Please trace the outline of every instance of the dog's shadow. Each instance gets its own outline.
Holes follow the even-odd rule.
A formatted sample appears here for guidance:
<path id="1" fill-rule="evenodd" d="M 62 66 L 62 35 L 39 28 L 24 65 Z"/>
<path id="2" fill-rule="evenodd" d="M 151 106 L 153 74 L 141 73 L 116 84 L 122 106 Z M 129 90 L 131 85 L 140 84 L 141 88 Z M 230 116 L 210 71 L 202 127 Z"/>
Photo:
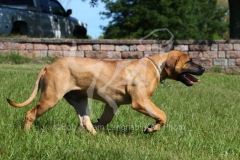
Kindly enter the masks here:
<path id="1" fill-rule="evenodd" d="M 55 122 L 51 121 L 39 121 L 37 119 L 31 127 L 31 131 L 33 128 L 33 130 L 41 132 L 41 131 L 52 130 L 64 130 L 68 131 L 71 130 L 75 130 L 79 128 L 80 127 L 76 124 L 71 125 L 67 124 L 56 124 Z M 24 130 L 24 122 L 23 120 L 19 118 L 20 119 L 15 119 L 13 122 L 14 129 L 15 128 L 20 128 Z"/>
<path id="2" fill-rule="evenodd" d="M 53 129 L 60 130 L 68 132 L 71 130 L 73 131 L 74 129 L 77 133 L 80 130 L 84 130 L 80 128 L 78 124 L 68 125 L 69 124 L 60 125 L 50 121 L 47 122 L 35 121 L 33 126 L 31 127 L 36 131 L 40 132 Z M 131 126 L 117 127 L 111 126 L 108 126 L 95 130 L 99 133 L 103 133 L 108 135 L 112 134 L 117 135 L 127 135 L 137 133 L 141 133 L 143 132 L 143 128 L 142 131 L 140 128 L 136 129 L 135 129 Z M 21 119 L 15 119 L 13 122 L 13 124 L 14 128 L 18 128 L 21 127 L 21 129 L 24 129 L 24 121 Z M 87 132 L 86 130 L 85 132 Z"/>
<path id="3" fill-rule="evenodd" d="M 131 126 L 126 126 L 122 128 L 110 127 L 105 127 L 101 129 L 98 129 L 97 132 L 98 132 L 104 133 L 109 135 L 111 134 L 118 135 L 127 135 L 132 134 L 137 132 L 140 133 L 138 132 L 143 132 L 143 130 L 136 130 L 131 128 Z"/>

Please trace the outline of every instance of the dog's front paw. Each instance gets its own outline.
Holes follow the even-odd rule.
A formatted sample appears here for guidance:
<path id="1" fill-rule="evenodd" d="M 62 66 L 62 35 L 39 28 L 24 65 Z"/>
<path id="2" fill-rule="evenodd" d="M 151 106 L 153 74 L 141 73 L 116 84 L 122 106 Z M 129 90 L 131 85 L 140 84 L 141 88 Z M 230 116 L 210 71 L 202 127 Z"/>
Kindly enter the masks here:
<path id="1" fill-rule="evenodd" d="M 154 125 L 152 125 L 154 124 L 150 125 L 144 128 L 143 131 L 145 134 L 153 132 L 154 128 L 153 130 Z"/>
<path id="2" fill-rule="evenodd" d="M 104 126 L 102 125 L 93 125 L 94 129 L 96 130 L 100 130 L 104 128 Z"/>
<path id="3" fill-rule="evenodd" d="M 96 119 L 99 121 L 95 123 L 93 123 L 93 126 L 95 130 L 99 130 L 103 129 L 106 125 L 103 125 L 100 121 L 100 119 Z"/>
<path id="4" fill-rule="evenodd" d="M 100 119 L 96 119 L 99 121 L 94 123 L 93 122 L 93 126 L 95 130 L 98 130 L 103 128 L 102 124 L 101 126 L 100 123 Z"/>

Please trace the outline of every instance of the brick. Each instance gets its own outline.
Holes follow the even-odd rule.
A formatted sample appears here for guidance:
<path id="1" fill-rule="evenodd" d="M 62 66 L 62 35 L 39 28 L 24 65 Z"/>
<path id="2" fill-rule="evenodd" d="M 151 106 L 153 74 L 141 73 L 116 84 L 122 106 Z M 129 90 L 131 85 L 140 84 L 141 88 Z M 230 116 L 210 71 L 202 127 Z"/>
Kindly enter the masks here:
<path id="1" fill-rule="evenodd" d="M 51 57 L 62 57 L 63 55 L 63 51 L 48 51 L 48 56 Z"/>
<path id="2" fill-rule="evenodd" d="M 174 44 L 181 45 L 183 45 L 194 44 L 194 42 L 193 44 L 194 40 L 174 40 Z"/>
<path id="3" fill-rule="evenodd" d="M 226 53 L 226 57 L 229 58 L 236 58 L 234 59 L 239 58 L 240 58 L 240 51 L 227 51 Z"/>
<path id="4" fill-rule="evenodd" d="M 233 40 L 228 40 L 228 43 L 236 44 L 240 44 L 240 40 L 238 39 L 231 39 Z"/>
<path id="5" fill-rule="evenodd" d="M 116 51 L 129 51 L 129 46 L 125 45 L 116 45 L 115 48 Z"/>
<path id="6" fill-rule="evenodd" d="M 134 52 L 122 52 L 122 59 L 139 59 L 143 57 L 143 52 L 136 51 Z"/>
<path id="7" fill-rule="evenodd" d="M 130 47 L 130 51 L 137 51 L 137 46 L 135 45 L 131 45 Z"/>
<path id="8" fill-rule="evenodd" d="M 11 50 L 12 43 L 10 42 L 4 42 L 3 47 L 4 50 Z"/>
<path id="9" fill-rule="evenodd" d="M 155 51 L 159 51 L 161 48 L 162 47 L 158 44 L 152 44 L 152 48 L 151 46 L 152 49 L 150 50 Z"/>
<path id="10" fill-rule="evenodd" d="M 163 54 L 167 52 L 161 51 L 159 51 L 159 54 Z"/>
<path id="11" fill-rule="evenodd" d="M 5 48 L 4 47 L 3 42 L 0 42 L 0 48 L 1 50 Z"/>
<path id="12" fill-rule="evenodd" d="M 99 51 L 100 49 L 100 45 L 98 44 L 94 44 L 93 46 L 93 50 L 95 50 Z"/>
<path id="13" fill-rule="evenodd" d="M 61 46 L 59 46 L 61 45 L 51 44 L 48 46 L 49 50 L 55 50 L 60 51 L 61 50 Z"/>
<path id="14" fill-rule="evenodd" d="M 18 50 L 9 50 L 9 53 L 12 54 L 18 54 L 19 53 Z"/>
<path id="15" fill-rule="evenodd" d="M 228 64 L 228 60 L 226 59 L 214 59 L 213 61 L 213 65 L 216 66 L 227 66 Z"/>
<path id="16" fill-rule="evenodd" d="M 219 50 L 222 51 L 229 51 L 233 50 L 233 45 L 231 44 L 219 44 Z"/>
<path id="17" fill-rule="evenodd" d="M 216 51 L 205 51 L 204 53 L 203 51 L 203 56 L 201 57 L 206 58 L 213 58 L 211 59 L 216 58 L 218 57 L 218 52 Z"/>
<path id="18" fill-rule="evenodd" d="M 151 51 L 152 49 L 152 45 L 151 44 L 148 44 L 144 45 L 145 50 L 143 51 Z"/>
<path id="19" fill-rule="evenodd" d="M 104 59 L 108 58 L 108 53 L 105 51 L 85 51 L 85 57 L 89 58 L 100 59 Z"/>
<path id="20" fill-rule="evenodd" d="M 74 43 L 70 46 L 70 50 L 68 51 L 77 51 L 78 49 L 76 43 Z"/>
<path id="21" fill-rule="evenodd" d="M 168 52 L 173 49 L 173 44 L 171 43 L 167 44 L 168 43 L 162 44 L 161 50 L 163 54 L 164 53 Z"/>
<path id="22" fill-rule="evenodd" d="M 240 44 L 234 44 L 234 50 L 239 51 L 240 51 Z"/>
<path id="23" fill-rule="evenodd" d="M 199 52 L 195 51 L 196 52 L 192 51 L 187 53 L 190 54 L 188 55 L 192 58 L 202 58 L 203 57 L 203 53 L 198 51 Z"/>
<path id="24" fill-rule="evenodd" d="M 12 45 L 11 49 L 16 50 L 25 50 L 26 49 L 26 45 L 21 43 L 12 43 Z"/>
<path id="25" fill-rule="evenodd" d="M 152 49 L 152 45 L 148 44 L 144 45 L 140 44 L 142 45 L 137 45 L 137 51 L 151 51 Z"/>
<path id="26" fill-rule="evenodd" d="M 38 51 L 32 50 L 28 50 L 29 52 L 30 55 L 31 53 L 31 57 L 46 57 L 47 55 L 47 51 Z"/>
<path id="27" fill-rule="evenodd" d="M 211 51 L 218 51 L 218 44 L 212 44 L 211 47 Z"/>
<path id="28" fill-rule="evenodd" d="M 78 45 L 78 50 L 83 51 L 92 51 L 93 50 L 92 45 Z"/>
<path id="29" fill-rule="evenodd" d="M 106 52 L 108 53 L 108 59 L 121 59 L 121 52 L 115 51 L 110 51 Z"/>
<path id="30" fill-rule="evenodd" d="M 189 51 L 209 51 L 210 50 L 210 46 L 208 45 L 202 44 L 198 44 L 200 45 L 189 45 Z"/>
<path id="31" fill-rule="evenodd" d="M 113 45 L 101 45 L 100 48 L 100 50 L 109 51 L 114 51 L 115 50 L 115 46 Z"/>
<path id="32" fill-rule="evenodd" d="M 19 55 L 26 56 L 30 58 L 43 57 L 41 55 L 41 51 L 29 50 L 21 50 L 23 51 L 19 50 Z"/>
<path id="33" fill-rule="evenodd" d="M 60 44 L 61 50 L 66 51 L 70 51 L 70 50 L 72 46 L 73 45 L 62 44 L 61 46 Z"/>
<path id="34" fill-rule="evenodd" d="M 30 53 L 26 50 L 18 50 L 18 54 L 22 56 L 26 56 L 27 57 L 32 58 L 32 54 L 28 54 Z"/>
<path id="35" fill-rule="evenodd" d="M 33 44 L 31 43 L 26 43 L 26 49 L 29 50 L 33 50 L 34 48 L 33 49 Z"/>
<path id="36" fill-rule="evenodd" d="M 194 62 L 202 66 L 213 66 L 212 59 L 201 59 L 197 58 L 199 59 L 193 59 Z"/>
<path id="37" fill-rule="evenodd" d="M 145 49 L 144 45 L 137 45 L 137 51 L 145 51 Z"/>
<path id="38" fill-rule="evenodd" d="M 240 58 L 236 59 L 236 65 L 239 66 L 240 66 Z"/>
<path id="39" fill-rule="evenodd" d="M 226 54 L 225 51 L 218 51 L 218 58 L 226 58 Z"/>
<path id="40" fill-rule="evenodd" d="M 48 46 L 44 44 L 34 44 L 34 50 L 48 50 Z"/>
<path id="41" fill-rule="evenodd" d="M 160 54 L 159 53 L 158 51 L 145 51 L 144 53 L 144 57 L 148 57 L 156 54 Z"/>
<path id="42" fill-rule="evenodd" d="M 43 57 L 47 57 L 48 55 L 48 51 L 47 50 L 44 50 L 40 51 L 40 56 Z"/>
<path id="43" fill-rule="evenodd" d="M 71 56 L 84 57 L 84 51 L 63 51 L 63 56 Z"/>
<path id="44" fill-rule="evenodd" d="M 174 48 L 174 50 L 182 51 L 185 52 L 183 51 L 188 51 L 189 50 L 188 45 L 175 45 Z"/>
<path id="45" fill-rule="evenodd" d="M 41 50 L 43 51 L 37 50 L 38 51 L 34 50 L 28 50 L 28 54 L 27 52 L 28 55 L 27 56 L 32 58 L 33 57 L 46 57 L 47 55 L 47 51 L 45 50 L 46 51 Z M 20 56 L 21 55 L 23 54 L 19 52 Z"/>
<path id="46" fill-rule="evenodd" d="M 9 50 L 1 50 L 0 53 L 4 55 L 8 55 L 12 52 Z"/>
<path id="47" fill-rule="evenodd" d="M 236 60 L 234 59 L 228 59 L 228 66 L 235 66 L 236 64 Z"/>

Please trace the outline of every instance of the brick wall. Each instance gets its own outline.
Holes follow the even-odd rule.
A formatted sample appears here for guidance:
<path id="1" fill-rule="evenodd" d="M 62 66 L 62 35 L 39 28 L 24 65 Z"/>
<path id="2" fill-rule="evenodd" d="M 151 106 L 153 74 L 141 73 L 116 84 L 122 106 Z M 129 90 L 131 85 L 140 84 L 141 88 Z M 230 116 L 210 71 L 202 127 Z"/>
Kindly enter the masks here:
<path id="1" fill-rule="evenodd" d="M 0 38 L 0 54 L 9 54 L 13 52 L 21 55 L 25 55 L 29 57 L 41 57 L 48 56 L 52 57 L 69 56 L 76 56 L 93 58 L 106 59 L 135 59 L 150 56 L 154 54 L 162 53 L 166 52 L 170 50 L 179 50 L 187 53 L 196 61 L 206 67 L 209 68 L 216 66 L 220 67 L 226 70 L 240 70 L 240 40 L 227 40 L 229 41 L 222 40 L 212 41 L 180 40 L 176 40 L 172 42 L 167 41 L 163 40 L 145 40 L 141 41 L 137 40 L 83 40 L 69 39 L 27 38 L 11 39 L 13 38 Z"/>

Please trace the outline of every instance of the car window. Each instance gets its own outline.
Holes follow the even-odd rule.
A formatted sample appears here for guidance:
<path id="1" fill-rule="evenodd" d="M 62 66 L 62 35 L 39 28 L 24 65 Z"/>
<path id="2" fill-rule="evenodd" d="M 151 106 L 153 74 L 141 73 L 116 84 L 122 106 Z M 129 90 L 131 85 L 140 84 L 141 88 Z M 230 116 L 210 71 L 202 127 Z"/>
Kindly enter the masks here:
<path id="1" fill-rule="evenodd" d="M 34 6 L 34 4 L 33 0 L 0 0 L 0 4 L 9 5 L 23 5 Z"/>
<path id="2" fill-rule="evenodd" d="M 49 7 L 48 0 L 40 0 L 39 3 L 40 1 L 41 11 L 44 13 L 50 13 Z"/>
<path id="3" fill-rule="evenodd" d="M 54 1 L 50 0 L 50 4 L 52 11 L 52 13 L 56 15 L 65 16 L 66 14 L 66 12 L 62 6 L 56 1 Z"/>

